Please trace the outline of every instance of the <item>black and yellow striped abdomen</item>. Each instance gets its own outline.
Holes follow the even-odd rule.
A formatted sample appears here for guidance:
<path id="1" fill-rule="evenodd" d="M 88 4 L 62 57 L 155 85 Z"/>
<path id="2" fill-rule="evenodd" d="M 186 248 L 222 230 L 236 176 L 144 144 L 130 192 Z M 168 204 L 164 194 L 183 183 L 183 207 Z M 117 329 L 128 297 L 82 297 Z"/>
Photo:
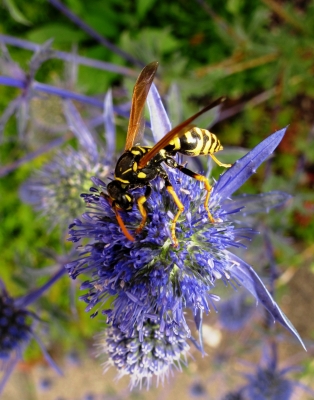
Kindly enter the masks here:
<path id="1" fill-rule="evenodd" d="M 223 149 L 223 148 L 215 134 L 212 133 L 207 130 L 196 127 L 193 127 L 187 131 L 180 137 L 176 137 L 170 141 L 168 145 L 165 148 L 166 151 L 170 153 L 174 153 L 178 152 L 185 155 L 190 156 L 209 155 L 219 151 Z"/>

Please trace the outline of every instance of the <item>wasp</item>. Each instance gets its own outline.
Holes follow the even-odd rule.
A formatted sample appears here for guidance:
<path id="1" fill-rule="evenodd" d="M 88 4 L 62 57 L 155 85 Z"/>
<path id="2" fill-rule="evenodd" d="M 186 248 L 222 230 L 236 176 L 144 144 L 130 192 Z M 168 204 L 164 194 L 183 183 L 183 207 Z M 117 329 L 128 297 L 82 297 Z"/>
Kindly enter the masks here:
<path id="1" fill-rule="evenodd" d="M 219 166 L 227 168 L 232 164 L 222 164 L 213 154 L 223 149 L 217 136 L 205 129 L 190 126 L 192 121 L 205 112 L 221 103 L 223 98 L 216 100 L 171 130 L 158 142 L 152 147 L 139 145 L 134 143 L 143 125 L 143 111 L 146 99 L 157 70 L 158 62 L 153 62 L 144 67 L 137 80 L 133 91 L 131 108 L 126 141 L 125 150 L 117 162 L 115 169 L 114 178 L 107 186 L 108 195 L 101 193 L 110 203 L 114 211 L 120 227 L 125 236 L 131 241 L 135 240 L 134 236 L 128 231 L 119 212 L 120 210 L 127 211 L 131 210 L 135 201 L 131 191 L 136 188 L 141 187 L 145 188 L 145 193 L 136 200 L 142 219 L 134 234 L 140 233 L 144 227 L 147 219 L 147 211 L 145 205 L 152 192 L 151 182 L 158 176 L 164 180 L 166 189 L 172 197 L 178 209 L 176 214 L 171 223 L 171 235 L 174 247 L 178 247 L 178 241 L 175 234 L 176 224 L 180 215 L 184 211 L 184 207 L 176 193 L 162 164 L 163 163 L 168 167 L 177 169 L 189 176 L 204 183 L 206 194 L 204 205 L 211 223 L 215 222 L 209 210 L 208 205 L 212 188 L 206 177 L 192 171 L 177 163 L 174 157 L 177 153 L 189 156 L 209 155 Z"/>

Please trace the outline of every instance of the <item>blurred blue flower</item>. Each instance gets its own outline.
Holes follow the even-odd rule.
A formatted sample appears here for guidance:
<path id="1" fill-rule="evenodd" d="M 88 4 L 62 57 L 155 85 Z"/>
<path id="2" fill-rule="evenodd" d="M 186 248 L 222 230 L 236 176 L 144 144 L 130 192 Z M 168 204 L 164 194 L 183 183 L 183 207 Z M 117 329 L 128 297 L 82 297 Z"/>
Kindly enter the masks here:
<path id="1" fill-rule="evenodd" d="M 247 294 L 243 292 L 237 292 L 228 299 L 221 301 L 218 308 L 218 318 L 221 326 L 224 329 L 232 331 L 236 331 L 241 329 L 249 322 L 251 318 L 255 308 L 253 303 L 248 301 L 249 300 Z"/>
<path id="2" fill-rule="evenodd" d="M 113 109 L 111 92 L 108 92 L 104 105 L 104 120 L 106 136 L 106 148 L 99 145 L 92 134 L 88 129 L 84 121 L 71 101 L 64 101 L 64 110 L 69 128 L 75 135 L 79 142 L 79 149 L 77 150 L 69 146 L 65 149 L 58 151 L 51 161 L 46 164 L 22 185 L 20 192 L 21 197 L 24 202 L 31 204 L 46 217 L 51 226 L 59 224 L 65 228 L 73 218 L 84 211 L 84 203 L 80 197 L 81 191 L 88 191 L 91 183 L 90 179 L 95 174 L 104 179 L 108 174 L 110 170 L 110 165 L 114 159 L 112 156 L 115 150 L 115 130 Z M 108 154 L 112 157 L 109 159 Z"/>
<path id="3" fill-rule="evenodd" d="M 61 277 L 64 273 L 63 266 L 49 281 L 39 288 L 30 292 L 24 296 L 19 298 L 14 298 L 10 296 L 5 287 L 4 283 L 0 279 L 0 371 L 2 375 L 0 379 L 0 394 L 18 362 L 22 359 L 24 350 L 28 345 L 31 339 L 35 339 L 39 345 L 48 363 L 60 374 L 62 374 L 60 370 L 51 358 L 35 331 L 36 324 L 39 318 L 31 311 L 27 307 L 35 301 Z"/>
<path id="4" fill-rule="evenodd" d="M 224 395 L 220 400 L 248 400 L 243 395 L 241 391 L 238 392 L 236 391 L 232 392 L 230 392 Z"/>
<path id="5" fill-rule="evenodd" d="M 31 314 L 26 309 L 16 306 L 12 297 L 10 297 L 5 289 L 3 284 L 1 284 L 0 303 L 0 353 L 0 359 L 5 359 L 9 358 L 12 351 L 21 347 L 25 343 L 29 341 L 31 336 Z"/>
<path id="6" fill-rule="evenodd" d="M 246 388 L 247 393 L 249 399 L 260 400 L 288 400 L 292 397 L 294 383 L 289 380 L 284 378 L 284 373 L 273 368 L 264 368 L 258 367 L 255 374 L 247 375 L 249 382 Z"/>
<path id="7" fill-rule="evenodd" d="M 128 374 L 131 379 L 130 385 L 132 389 L 138 385 L 141 389 L 143 385 L 149 388 L 153 377 L 157 377 L 157 386 L 159 382 L 164 383 L 165 378 L 167 378 L 172 368 L 181 370 L 181 363 L 186 364 L 186 360 L 189 349 L 185 332 L 177 332 L 176 334 L 171 331 L 165 332 L 161 332 L 159 324 L 154 323 L 152 320 L 147 320 L 140 331 L 135 329 L 132 335 L 127 335 L 118 328 L 113 326 L 106 328 L 102 338 L 98 340 L 99 355 L 107 354 L 108 360 L 104 365 L 105 372 L 111 366 L 115 366 L 118 371 L 118 379 Z"/>
<path id="8" fill-rule="evenodd" d="M 241 392 L 245 394 L 245 399 L 252 400 L 288 400 L 294 398 L 293 396 L 297 388 L 298 388 L 310 394 L 312 399 L 314 395 L 314 392 L 307 386 L 299 382 L 286 377 L 287 374 L 293 371 L 300 371 L 300 368 L 290 366 L 280 369 L 278 365 L 277 343 L 268 343 L 263 348 L 263 358 L 259 365 L 257 365 L 254 373 L 245 374 L 248 384 L 241 388 Z"/>

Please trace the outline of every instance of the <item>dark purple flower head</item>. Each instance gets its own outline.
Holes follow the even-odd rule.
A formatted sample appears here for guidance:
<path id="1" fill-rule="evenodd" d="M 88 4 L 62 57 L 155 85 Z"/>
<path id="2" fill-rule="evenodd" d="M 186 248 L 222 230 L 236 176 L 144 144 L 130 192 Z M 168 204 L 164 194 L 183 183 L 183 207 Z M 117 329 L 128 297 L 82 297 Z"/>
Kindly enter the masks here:
<path id="1" fill-rule="evenodd" d="M 18 298 L 14 298 L 10 296 L 5 287 L 4 283 L 0 279 L 0 371 L 3 371 L 0 381 L 0 394 L 18 362 L 22 359 L 24 350 L 32 339 L 36 340 L 49 364 L 60 374 L 62 374 L 60 370 L 56 365 L 47 352 L 40 339 L 35 332 L 35 326 L 39 319 L 33 312 L 28 309 L 28 306 L 35 301 L 61 277 L 64 273 L 63 266 L 47 283 L 22 297 Z"/>
<path id="2" fill-rule="evenodd" d="M 4 288 L 0 288 L 0 359 L 4 360 L 9 358 L 12 351 L 22 348 L 30 340 L 31 334 L 31 314 L 24 308 L 16 306 L 13 298 L 9 296 L 7 292 Z"/>

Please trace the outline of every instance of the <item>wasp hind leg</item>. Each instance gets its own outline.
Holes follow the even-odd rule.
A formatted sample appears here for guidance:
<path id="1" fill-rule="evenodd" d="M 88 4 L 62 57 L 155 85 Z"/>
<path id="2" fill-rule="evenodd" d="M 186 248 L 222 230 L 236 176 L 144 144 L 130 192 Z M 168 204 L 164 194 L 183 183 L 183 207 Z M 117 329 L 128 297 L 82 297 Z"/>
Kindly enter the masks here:
<path id="1" fill-rule="evenodd" d="M 207 192 L 204 204 L 204 206 L 207 212 L 209 220 L 213 223 L 215 223 L 215 221 L 212 215 L 211 214 L 208 206 L 212 187 L 209 183 L 208 179 L 204 176 L 200 174 L 194 172 L 177 163 L 174 159 L 170 158 L 169 157 L 166 161 L 167 165 L 173 168 L 175 168 L 179 170 L 186 175 L 204 183 L 205 189 Z"/>
<path id="2" fill-rule="evenodd" d="M 147 201 L 151 194 L 152 190 L 151 186 L 149 184 L 146 188 L 144 195 L 139 197 L 137 200 L 137 205 L 139 210 L 142 217 L 142 218 L 141 222 L 139 226 L 136 230 L 135 233 L 138 234 L 141 232 L 144 227 L 146 223 L 147 217 L 147 211 L 145 207 L 144 208 L 144 203 Z"/>
<path id="3" fill-rule="evenodd" d="M 227 164 L 223 163 L 216 158 L 213 154 L 209 154 L 209 155 L 217 165 L 225 168 L 229 168 L 233 165 L 231 164 Z"/>

